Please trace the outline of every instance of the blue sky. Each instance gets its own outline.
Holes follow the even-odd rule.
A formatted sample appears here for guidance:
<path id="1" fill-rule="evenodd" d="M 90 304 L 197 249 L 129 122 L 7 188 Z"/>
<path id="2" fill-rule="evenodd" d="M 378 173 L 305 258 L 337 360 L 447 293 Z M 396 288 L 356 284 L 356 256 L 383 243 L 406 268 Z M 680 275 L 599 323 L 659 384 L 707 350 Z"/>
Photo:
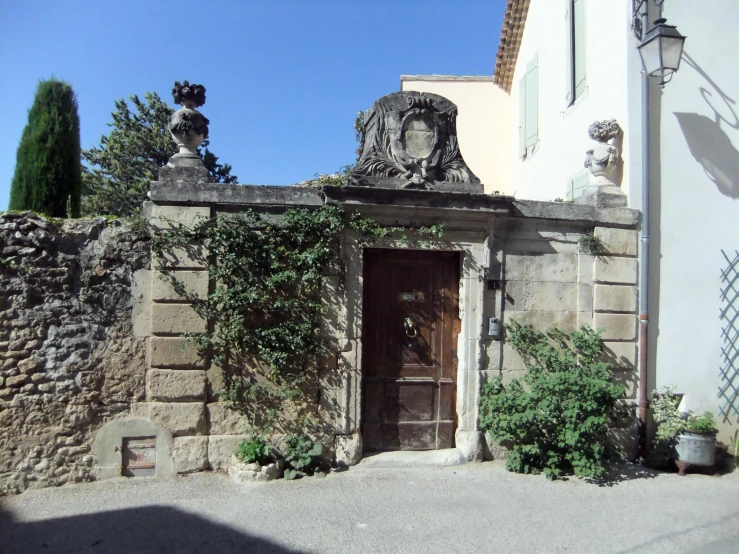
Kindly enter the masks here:
<path id="1" fill-rule="evenodd" d="M 356 146 L 352 124 L 357 111 L 365 109 L 377 98 L 398 90 L 400 74 L 492 75 L 506 0 L 222 0 L 165 2 L 156 0 L 0 1 L 0 116 L 4 126 L 0 138 L 0 210 L 7 209 L 16 151 L 38 81 L 52 76 L 70 82 L 78 95 L 82 148 L 94 147 L 108 131 L 115 100 L 154 91 L 170 103 L 172 82 L 185 79 L 207 86 L 207 104 L 200 109 L 210 120 L 211 150 L 232 167 L 240 183 L 288 185 L 353 163 Z"/>

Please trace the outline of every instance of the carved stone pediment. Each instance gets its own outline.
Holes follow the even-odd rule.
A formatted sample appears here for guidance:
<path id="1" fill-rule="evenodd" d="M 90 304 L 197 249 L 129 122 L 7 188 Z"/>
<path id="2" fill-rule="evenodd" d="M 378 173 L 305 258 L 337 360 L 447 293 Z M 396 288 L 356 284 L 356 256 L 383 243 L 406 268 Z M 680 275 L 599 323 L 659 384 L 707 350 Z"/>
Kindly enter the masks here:
<path id="1" fill-rule="evenodd" d="M 408 188 L 483 193 L 483 186 L 465 162 L 459 149 L 456 130 L 457 106 L 449 100 L 436 94 L 405 91 L 384 96 L 375 102 L 365 115 L 365 145 L 359 160 L 348 176 L 351 185 L 390 188 Z"/>

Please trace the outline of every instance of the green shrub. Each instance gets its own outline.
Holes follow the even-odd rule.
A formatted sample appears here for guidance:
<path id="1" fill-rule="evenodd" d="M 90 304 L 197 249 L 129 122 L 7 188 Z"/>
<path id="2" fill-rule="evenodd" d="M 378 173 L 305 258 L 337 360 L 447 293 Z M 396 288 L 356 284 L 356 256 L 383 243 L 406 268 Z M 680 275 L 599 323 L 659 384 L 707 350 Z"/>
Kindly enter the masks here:
<path id="1" fill-rule="evenodd" d="M 286 445 L 283 454 L 287 467 L 284 475 L 286 479 L 294 479 L 299 475 L 311 475 L 321 467 L 323 461 L 321 457 L 323 450 L 322 445 L 313 441 L 310 437 L 304 434 L 295 434 L 286 437 Z"/>
<path id="2" fill-rule="evenodd" d="M 244 463 L 256 463 L 261 466 L 267 465 L 274 461 L 271 449 L 262 436 L 255 436 L 250 439 L 242 441 L 239 445 L 237 453 L 237 457 Z"/>
<path id="3" fill-rule="evenodd" d="M 9 206 L 11 210 L 29 210 L 55 217 L 79 216 L 81 191 L 80 128 L 76 95 L 68 83 L 54 79 L 39 81 L 33 104 L 28 113 L 28 122 L 22 133 L 16 156 L 16 164 L 11 187 Z"/>
<path id="4" fill-rule="evenodd" d="M 505 326 L 507 338 L 526 363 L 529 372 L 521 379 L 514 379 L 505 385 L 500 377 L 485 384 L 480 399 L 480 419 L 482 428 L 498 441 L 513 444 L 506 457 L 507 470 L 522 473 L 543 473 L 550 479 L 556 479 L 566 473 L 592 478 L 598 477 L 604 470 L 602 463 L 607 450 L 605 434 L 609 415 L 617 400 L 625 394 L 625 387 L 613 383 L 610 365 L 602 361 L 603 343 L 599 333 L 585 327 L 569 334 L 555 328 L 543 333 L 535 331 L 531 326 L 514 322 Z"/>

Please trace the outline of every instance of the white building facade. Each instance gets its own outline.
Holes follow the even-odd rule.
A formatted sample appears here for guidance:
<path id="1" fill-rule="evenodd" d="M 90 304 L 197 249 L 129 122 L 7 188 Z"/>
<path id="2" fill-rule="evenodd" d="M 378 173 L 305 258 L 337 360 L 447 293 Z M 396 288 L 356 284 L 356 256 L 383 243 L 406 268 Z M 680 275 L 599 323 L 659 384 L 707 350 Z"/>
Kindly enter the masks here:
<path id="1" fill-rule="evenodd" d="M 693 0 L 648 1 L 651 21 L 663 16 L 687 38 L 680 69 L 664 88 L 650 78 L 648 112 L 642 107 L 642 66 L 639 54 L 639 0 L 508 0 L 492 83 L 498 90 L 475 94 L 465 87 L 491 83 L 489 77 L 460 78 L 437 76 L 402 77 L 401 88 L 445 95 L 459 106 L 459 142 L 471 168 L 482 178 L 487 193 L 499 192 L 530 200 L 575 200 L 593 180 L 583 164 L 591 144 L 587 128 L 595 121 L 616 119 L 624 133 L 612 142 L 621 156 L 614 180 L 626 196 L 629 207 L 643 210 L 643 186 L 649 187 L 649 288 L 638 292 L 648 297 L 647 392 L 669 384 L 685 395 L 681 408 L 698 412 L 711 411 L 716 417 L 722 442 L 732 444 L 739 439 L 739 241 L 739 76 L 732 68 L 732 55 L 739 43 L 734 27 L 739 18 L 739 3 L 734 0 L 714 0 L 698 3 Z M 643 123 L 647 112 L 649 183 L 643 180 Z"/>

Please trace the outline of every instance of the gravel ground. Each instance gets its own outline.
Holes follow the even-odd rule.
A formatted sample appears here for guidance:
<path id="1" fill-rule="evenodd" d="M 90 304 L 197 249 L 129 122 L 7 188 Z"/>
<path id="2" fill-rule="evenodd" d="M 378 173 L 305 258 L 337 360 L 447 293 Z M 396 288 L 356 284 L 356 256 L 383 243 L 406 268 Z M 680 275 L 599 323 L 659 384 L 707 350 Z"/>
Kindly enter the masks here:
<path id="1" fill-rule="evenodd" d="M 474 552 L 559 553 L 739 553 L 739 472 L 722 476 L 659 474 L 626 465 L 615 467 L 610 480 L 601 486 L 574 479 L 549 483 L 544 477 L 508 474 L 499 462 L 452 468 L 414 469 L 356 469 L 319 478 L 235 486 L 223 474 L 203 473 L 166 479 L 149 478 L 121 479 L 26 492 L 19 496 L 0 499 L 0 550 L 3 554 L 44 552 L 103 553 L 205 553 L 388 552 L 397 553 Z"/>

